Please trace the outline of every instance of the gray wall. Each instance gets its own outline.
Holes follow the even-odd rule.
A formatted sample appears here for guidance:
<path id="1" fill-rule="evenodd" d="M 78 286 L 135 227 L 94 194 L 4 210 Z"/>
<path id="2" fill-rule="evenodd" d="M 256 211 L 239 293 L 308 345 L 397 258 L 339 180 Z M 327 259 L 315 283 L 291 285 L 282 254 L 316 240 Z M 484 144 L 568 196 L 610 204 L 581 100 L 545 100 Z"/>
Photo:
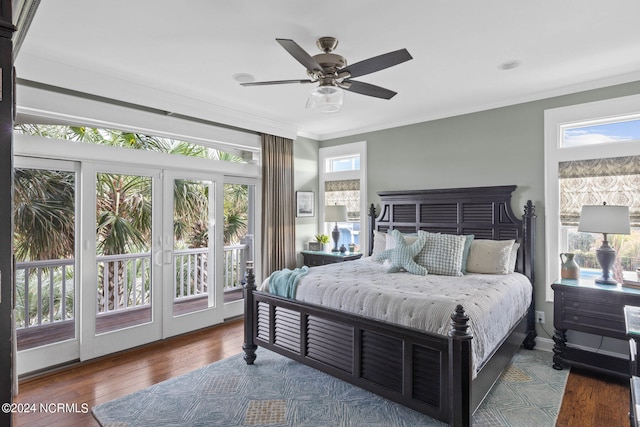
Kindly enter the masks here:
<path id="1" fill-rule="evenodd" d="M 294 142 L 294 186 L 296 191 L 313 191 L 315 195 L 314 207 L 315 213 L 313 217 L 306 217 L 296 218 L 296 242 L 297 262 L 300 267 L 302 264 L 302 258 L 299 251 L 308 249 L 307 243 L 311 241 L 318 232 L 318 215 L 319 173 L 318 164 L 319 154 L 317 141 L 299 137 Z"/>
<path id="2" fill-rule="evenodd" d="M 366 140 L 368 147 L 368 202 L 379 205 L 378 191 L 390 190 L 505 185 L 517 184 L 512 207 L 515 213 L 521 213 L 524 205 L 529 198 L 535 203 L 538 217 L 537 226 L 537 265 L 536 270 L 537 284 L 537 309 L 545 311 L 546 319 L 545 329 L 552 334 L 553 317 L 552 304 L 545 301 L 544 270 L 544 207 L 544 110 L 559 107 L 640 93 L 640 81 L 627 84 L 562 96 L 412 125 L 319 142 L 319 147 L 323 147 Z M 545 336 L 544 331 L 539 331 L 539 336 Z"/>

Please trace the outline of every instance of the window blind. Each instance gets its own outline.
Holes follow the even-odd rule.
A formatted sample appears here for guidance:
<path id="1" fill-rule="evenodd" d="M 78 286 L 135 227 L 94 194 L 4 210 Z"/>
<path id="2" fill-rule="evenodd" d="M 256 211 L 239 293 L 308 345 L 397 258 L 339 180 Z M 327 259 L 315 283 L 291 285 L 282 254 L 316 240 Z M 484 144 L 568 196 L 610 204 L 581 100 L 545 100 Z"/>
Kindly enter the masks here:
<path id="1" fill-rule="evenodd" d="M 619 157 L 562 162 L 559 164 L 560 198 L 560 213 L 562 225 L 578 225 L 582 205 L 598 205 L 604 202 L 610 205 L 616 205 L 629 206 L 631 227 L 640 227 L 640 156 Z"/>
<path id="2" fill-rule="evenodd" d="M 347 206 L 347 214 L 349 222 L 358 222 L 360 219 L 360 179 L 352 179 L 350 180 L 345 180 L 325 181 L 325 205 L 332 205 L 336 204 Z"/>

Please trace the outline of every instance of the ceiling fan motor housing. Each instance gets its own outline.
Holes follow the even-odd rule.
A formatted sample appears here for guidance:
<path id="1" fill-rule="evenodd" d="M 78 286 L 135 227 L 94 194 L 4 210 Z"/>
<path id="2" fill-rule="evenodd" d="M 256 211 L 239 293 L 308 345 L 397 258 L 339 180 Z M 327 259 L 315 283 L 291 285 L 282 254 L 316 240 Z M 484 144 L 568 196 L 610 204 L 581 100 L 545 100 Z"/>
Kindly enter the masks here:
<path id="1" fill-rule="evenodd" d="M 325 72 L 325 75 L 331 75 L 336 73 L 338 69 L 345 67 L 347 63 L 346 59 L 342 56 L 337 54 L 331 53 L 321 53 L 313 56 L 314 60 L 320 65 L 322 66 Z"/>

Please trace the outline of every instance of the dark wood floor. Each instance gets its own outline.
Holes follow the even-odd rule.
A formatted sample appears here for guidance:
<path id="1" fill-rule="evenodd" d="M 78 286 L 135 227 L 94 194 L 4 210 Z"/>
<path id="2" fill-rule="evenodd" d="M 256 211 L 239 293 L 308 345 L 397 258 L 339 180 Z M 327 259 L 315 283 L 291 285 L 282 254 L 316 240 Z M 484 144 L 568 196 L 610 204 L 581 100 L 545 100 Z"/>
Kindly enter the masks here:
<path id="1" fill-rule="evenodd" d="M 241 352 L 243 337 L 243 325 L 241 319 L 228 323 L 149 345 L 67 368 L 48 374 L 22 381 L 15 403 L 44 404 L 61 403 L 70 404 L 77 403 L 79 413 L 83 411 L 83 403 L 88 410 L 96 405 L 147 387 L 158 382 L 180 375 L 205 365 Z M 583 372 L 573 371 L 569 377 L 557 425 L 559 427 L 624 427 L 628 427 L 629 389 L 626 383 L 610 379 L 596 378 Z M 91 427 L 99 426 L 91 414 L 87 413 L 21 414 L 14 415 L 14 426 Z"/>
<path id="2" fill-rule="evenodd" d="M 630 405 L 629 385 L 628 381 L 616 378 L 608 378 L 594 375 L 586 371 L 572 369 L 568 379 L 563 400 L 557 422 L 556 427 L 630 427 L 628 416 Z"/>

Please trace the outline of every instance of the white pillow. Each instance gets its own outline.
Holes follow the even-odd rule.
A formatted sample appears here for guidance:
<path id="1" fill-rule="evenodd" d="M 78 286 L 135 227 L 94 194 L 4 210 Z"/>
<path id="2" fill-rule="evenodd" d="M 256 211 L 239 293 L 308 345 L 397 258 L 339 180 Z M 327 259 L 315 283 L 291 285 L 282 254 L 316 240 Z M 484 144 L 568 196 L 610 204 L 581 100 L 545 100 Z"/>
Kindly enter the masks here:
<path id="1" fill-rule="evenodd" d="M 509 271 L 507 272 L 511 273 L 515 272 L 515 268 L 517 263 L 517 256 L 518 250 L 520 246 L 520 243 L 515 242 L 512 249 L 510 257 L 509 266 Z"/>
<path id="2" fill-rule="evenodd" d="M 432 233 L 420 230 L 419 236 L 426 235 L 426 242 L 422 249 L 415 258 L 416 262 L 425 267 L 430 274 L 452 276 L 462 276 L 462 260 L 466 237 L 463 235 L 459 235 Z"/>
<path id="3" fill-rule="evenodd" d="M 391 233 L 393 231 L 391 230 L 390 229 L 386 235 L 386 249 L 392 249 L 396 247 L 396 242 L 394 238 Z M 418 238 L 417 234 L 402 234 L 408 246 L 411 246 Z"/>
<path id="4" fill-rule="evenodd" d="M 473 273 L 496 274 L 508 274 L 510 265 L 511 253 L 516 240 L 494 240 L 474 239 L 471 245 L 466 268 L 467 272 Z"/>
<path id="5" fill-rule="evenodd" d="M 386 250 L 386 233 L 374 230 L 373 235 L 374 233 L 374 240 L 373 245 L 372 256 L 378 255 Z"/>

